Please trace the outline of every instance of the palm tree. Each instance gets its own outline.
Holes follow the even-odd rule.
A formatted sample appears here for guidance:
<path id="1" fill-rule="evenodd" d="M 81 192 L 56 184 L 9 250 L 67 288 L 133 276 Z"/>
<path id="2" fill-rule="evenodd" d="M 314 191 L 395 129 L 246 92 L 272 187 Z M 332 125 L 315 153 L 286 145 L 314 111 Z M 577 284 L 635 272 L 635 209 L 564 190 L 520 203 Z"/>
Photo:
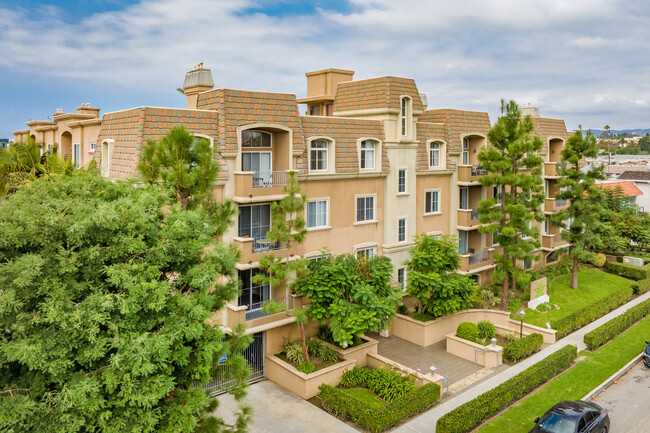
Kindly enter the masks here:
<path id="1" fill-rule="evenodd" d="M 45 171 L 41 153 L 42 145 L 36 143 L 29 138 L 26 143 L 16 143 L 5 149 L 0 150 L 0 196 L 5 197 L 15 191 L 23 182 L 35 179 Z"/>

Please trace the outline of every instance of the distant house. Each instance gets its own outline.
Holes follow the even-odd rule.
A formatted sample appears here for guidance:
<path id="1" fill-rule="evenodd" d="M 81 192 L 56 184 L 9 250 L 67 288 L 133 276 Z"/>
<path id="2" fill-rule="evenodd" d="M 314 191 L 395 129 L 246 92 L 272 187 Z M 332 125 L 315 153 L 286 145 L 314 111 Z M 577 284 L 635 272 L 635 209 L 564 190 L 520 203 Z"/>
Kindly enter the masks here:
<path id="1" fill-rule="evenodd" d="M 10 139 L 6 138 L 0 138 L 0 149 L 6 149 L 11 143 L 10 144 Z"/>
<path id="2" fill-rule="evenodd" d="M 637 200 L 639 197 L 643 196 L 643 192 L 631 181 L 617 181 L 607 182 L 597 185 L 603 189 L 615 189 L 619 186 L 621 188 L 623 193 L 626 197 L 624 200 L 624 204 L 631 206 L 636 205 L 642 207 Z"/>
<path id="3" fill-rule="evenodd" d="M 642 171 L 626 171 L 620 175 L 618 179 L 632 182 L 642 193 L 642 195 L 637 197 L 636 202 L 640 209 L 649 213 L 650 209 L 650 171 L 640 172 Z"/>

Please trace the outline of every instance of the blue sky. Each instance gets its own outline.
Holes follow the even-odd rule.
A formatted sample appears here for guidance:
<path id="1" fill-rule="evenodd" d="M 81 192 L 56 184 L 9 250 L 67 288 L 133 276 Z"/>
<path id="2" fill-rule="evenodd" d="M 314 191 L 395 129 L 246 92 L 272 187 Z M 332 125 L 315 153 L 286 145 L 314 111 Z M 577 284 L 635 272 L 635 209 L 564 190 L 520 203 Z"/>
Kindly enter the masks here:
<path id="1" fill-rule="evenodd" d="M 414 78 L 421 92 L 427 93 L 430 108 L 445 107 L 487 111 L 494 123 L 501 98 L 538 105 L 543 116 L 565 118 L 568 127 L 602 128 L 606 123 L 615 128 L 650 128 L 650 7 L 642 0 L 455 0 L 343 0 L 323 1 L 271 0 L 93 0 L 0 2 L 0 137 L 6 137 L 32 119 L 47 119 L 58 107 L 70 112 L 86 101 L 102 108 L 102 113 L 141 105 L 184 106 L 184 99 L 175 89 L 181 86 L 185 72 L 200 61 L 212 70 L 216 86 L 306 94 L 305 72 L 330 67 L 355 70 L 357 79 L 390 74 Z"/>

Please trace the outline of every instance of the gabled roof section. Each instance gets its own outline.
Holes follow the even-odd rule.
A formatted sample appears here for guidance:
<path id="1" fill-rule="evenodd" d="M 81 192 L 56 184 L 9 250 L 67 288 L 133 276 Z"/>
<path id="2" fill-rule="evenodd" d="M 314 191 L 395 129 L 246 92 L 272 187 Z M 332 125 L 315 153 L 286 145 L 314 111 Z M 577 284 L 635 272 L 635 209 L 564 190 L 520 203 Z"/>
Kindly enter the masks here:
<path id="1" fill-rule="evenodd" d="M 629 170 L 624 172 L 617 178 L 620 180 L 635 180 L 650 181 L 650 171 L 635 171 Z"/>
<path id="2" fill-rule="evenodd" d="M 642 191 L 633 183 L 629 181 L 621 181 L 619 182 L 613 182 L 609 183 L 597 184 L 596 186 L 602 189 L 614 189 L 620 186 L 624 194 L 629 197 L 634 197 L 643 195 Z"/>
<path id="3" fill-rule="evenodd" d="M 484 112 L 462 110 L 450 109 L 438 109 L 434 110 L 428 110 L 419 116 L 419 122 L 435 123 L 444 124 L 447 131 L 447 143 L 449 152 L 460 152 L 462 144 L 461 137 L 467 134 L 478 134 L 486 136 L 491 126 L 488 113 Z"/>
<path id="4" fill-rule="evenodd" d="M 534 134 L 544 140 L 546 140 L 551 137 L 559 137 L 566 140 L 569 136 L 569 133 L 567 132 L 564 120 L 560 119 L 530 117 L 535 125 Z"/>
<path id="5" fill-rule="evenodd" d="M 281 124 L 293 130 L 293 147 L 297 150 L 304 150 L 304 142 L 302 136 L 299 112 L 295 95 L 289 94 L 249 91 L 229 89 L 216 89 L 216 90 L 200 93 L 197 102 L 197 109 L 217 111 L 219 120 L 218 143 L 220 150 L 237 150 L 238 145 L 237 136 L 237 127 L 248 124 L 258 123 Z"/>
<path id="6" fill-rule="evenodd" d="M 321 136 L 333 139 L 335 143 L 335 167 L 336 173 L 355 173 L 359 171 L 359 163 L 357 151 L 357 140 L 361 138 L 376 138 L 383 141 L 385 139 L 382 121 L 336 117 L 302 116 L 301 121 L 305 140 L 311 137 Z M 386 148 L 382 144 L 382 170 L 388 170 L 388 162 Z M 304 153 L 304 163 L 307 168 L 307 153 Z"/>
<path id="7" fill-rule="evenodd" d="M 416 85 L 414 79 L 390 76 L 385 76 L 371 79 L 342 82 L 338 84 L 333 108 L 334 112 L 342 112 L 372 109 L 400 109 L 400 96 L 410 96 L 413 102 L 412 109 L 415 111 L 423 111 L 423 105 Z"/>

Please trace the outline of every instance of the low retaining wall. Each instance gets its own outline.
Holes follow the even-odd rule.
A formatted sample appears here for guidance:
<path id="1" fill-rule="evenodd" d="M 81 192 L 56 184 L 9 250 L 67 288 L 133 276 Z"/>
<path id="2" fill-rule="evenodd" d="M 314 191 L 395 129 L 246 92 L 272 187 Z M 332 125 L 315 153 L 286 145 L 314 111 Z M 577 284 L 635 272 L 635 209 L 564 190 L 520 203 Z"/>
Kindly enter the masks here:
<path id="1" fill-rule="evenodd" d="M 496 310 L 474 309 L 458 312 L 449 316 L 445 316 L 426 322 L 422 322 L 405 315 L 397 314 L 391 325 L 391 334 L 420 346 L 426 347 L 446 339 L 447 334 L 455 334 L 459 324 L 466 321 L 476 323 L 480 321 L 488 321 L 498 326 L 519 331 L 520 322 L 510 319 L 510 313 Z M 556 331 L 524 323 L 523 325 L 524 333 L 538 333 L 542 335 L 545 343 L 553 344 L 556 340 Z"/>
<path id="2" fill-rule="evenodd" d="M 405 369 L 406 367 L 389 359 L 377 354 L 367 354 L 367 366 L 374 369 L 382 368 L 389 371 L 394 365 L 401 369 Z M 410 374 L 416 378 L 414 384 L 419 387 L 429 383 L 436 383 L 443 389 L 443 376 L 436 373 L 432 375 L 431 373 L 424 374 L 413 370 L 409 368 L 413 372 Z"/>
<path id="3" fill-rule="evenodd" d="M 372 354 L 377 354 L 378 350 L 378 341 L 362 335 L 362 338 L 365 342 L 357 346 L 344 349 L 338 346 L 319 340 L 325 345 L 331 348 L 337 352 L 341 358 L 348 360 L 356 360 L 356 366 L 363 367 L 367 365 L 367 355 Z"/>
<path id="4" fill-rule="evenodd" d="M 474 362 L 487 368 L 493 368 L 502 364 L 502 355 L 503 347 L 496 345 L 484 346 L 480 344 L 458 337 L 454 334 L 450 334 L 446 336 L 446 348 L 449 353 L 467 360 Z"/>

